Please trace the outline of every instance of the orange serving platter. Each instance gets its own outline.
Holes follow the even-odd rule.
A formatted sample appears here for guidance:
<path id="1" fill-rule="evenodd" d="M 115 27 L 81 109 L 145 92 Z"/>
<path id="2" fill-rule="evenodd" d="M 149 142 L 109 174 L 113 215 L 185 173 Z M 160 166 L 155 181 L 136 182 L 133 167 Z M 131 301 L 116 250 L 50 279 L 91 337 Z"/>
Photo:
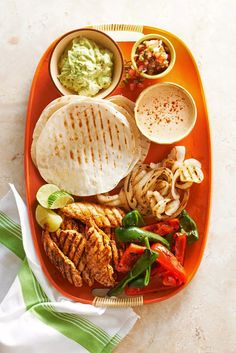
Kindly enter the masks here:
<path id="1" fill-rule="evenodd" d="M 164 292 L 148 294 L 144 295 L 144 303 L 158 302 L 166 299 L 174 295 L 185 287 L 191 280 L 199 267 L 203 254 L 206 243 L 210 213 L 211 195 L 211 146 L 209 122 L 205 98 L 200 76 L 194 59 L 191 53 L 184 43 L 176 36 L 166 31 L 151 27 L 143 26 L 142 30 L 144 34 L 157 33 L 167 37 L 171 41 L 175 48 L 176 52 L 176 62 L 171 72 L 163 78 L 158 80 L 145 80 L 145 86 L 151 85 L 157 82 L 174 82 L 181 85 L 189 91 L 195 100 L 197 106 L 198 114 L 196 125 L 190 135 L 177 144 L 186 146 L 187 154 L 188 158 L 193 157 L 197 159 L 201 162 L 205 178 L 201 184 L 193 185 L 191 189 L 187 210 L 197 223 L 199 231 L 200 239 L 192 245 L 188 246 L 185 261 L 185 266 L 187 274 L 187 283 L 179 288 L 168 290 Z M 83 303 L 92 303 L 94 298 L 90 288 L 86 286 L 79 288 L 74 287 L 62 277 L 49 261 L 43 249 L 41 239 L 41 230 L 35 220 L 35 209 L 37 204 L 35 196 L 38 189 L 41 185 L 45 183 L 39 174 L 31 159 L 30 152 L 33 131 L 36 123 L 42 111 L 48 103 L 60 95 L 51 80 L 49 73 L 49 59 L 52 49 L 56 42 L 55 40 L 46 51 L 40 61 L 36 70 L 32 85 L 29 99 L 25 137 L 25 173 L 27 200 L 28 210 L 32 234 L 36 251 L 45 274 L 54 287 L 64 295 L 69 298 Z M 159 145 L 152 143 L 146 162 L 155 162 L 159 161 L 165 157 L 174 145 Z M 126 87 L 119 86 L 112 94 L 122 94 L 135 101 L 141 91 L 141 88 L 132 92 Z M 130 54 L 133 42 L 118 42 L 123 54 L 124 59 L 130 60 Z"/>

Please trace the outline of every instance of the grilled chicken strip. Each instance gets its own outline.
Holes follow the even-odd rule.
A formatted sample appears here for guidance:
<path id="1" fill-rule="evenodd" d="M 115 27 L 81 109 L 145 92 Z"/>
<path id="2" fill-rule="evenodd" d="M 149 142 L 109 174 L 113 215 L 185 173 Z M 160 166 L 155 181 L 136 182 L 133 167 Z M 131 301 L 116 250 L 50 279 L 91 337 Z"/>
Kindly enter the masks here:
<path id="1" fill-rule="evenodd" d="M 79 264 L 85 249 L 86 244 L 86 240 L 85 236 L 81 234 L 74 230 L 66 230 L 58 229 L 56 233 L 51 233 L 51 236 L 53 240 L 64 254 L 65 255 L 72 261 L 77 269 L 81 272 L 82 269 L 79 270 Z"/>
<path id="2" fill-rule="evenodd" d="M 47 231 L 43 231 L 42 236 L 42 238 L 44 249 L 47 255 L 54 266 L 61 272 L 62 276 L 68 280 L 69 282 L 77 287 L 81 287 L 82 285 L 82 279 L 80 275 L 80 273 L 76 268 L 73 262 L 61 251 L 57 245 L 52 239 L 49 232 Z"/>
<path id="3" fill-rule="evenodd" d="M 110 246 L 112 251 L 112 265 L 115 270 L 117 270 L 120 259 L 123 254 L 123 252 L 122 248 L 119 247 L 119 243 L 116 242 L 115 237 L 115 233 L 113 228 L 104 228 L 104 232 L 108 235 L 110 240 L 109 243 Z"/>
<path id="4" fill-rule="evenodd" d="M 66 217 L 59 209 L 58 214 L 62 217 L 63 221 L 60 227 L 60 229 L 65 230 L 75 230 L 80 233 L 84 234 L 85 232 L 85 225 L 79 221 L 68 217 Z"/>
<path id="5" fill-rule="evenodd" d="M 121 226 L 123 216 L 125 215 L 123 210 L 119 208 L 115 207 L 111 207 L 85 202 L 86 203 L 75 202 L 77 203 L 72 203 L 66 206 L 60 210 L 65 216 L 79 220 L 84 223 L 88 225 L 96 224 L 100 228 L 108 227 L 115 228 Z"/>
<path id="6" fill-rule="evenodd" d="M 110 244 L 110 238 L 100 229 L 94 225 L 88 229 L 87 235 L 87 242 L 85 250 L 86 266 L 82 274 L 84 280 L 88 283 L 86 278 L 94 279 L 99 283 L 107 287 L 112 287 L 115 283 L 114 274 L 114 270 L 111 265 L 112 259 L 112 250 Z"/>

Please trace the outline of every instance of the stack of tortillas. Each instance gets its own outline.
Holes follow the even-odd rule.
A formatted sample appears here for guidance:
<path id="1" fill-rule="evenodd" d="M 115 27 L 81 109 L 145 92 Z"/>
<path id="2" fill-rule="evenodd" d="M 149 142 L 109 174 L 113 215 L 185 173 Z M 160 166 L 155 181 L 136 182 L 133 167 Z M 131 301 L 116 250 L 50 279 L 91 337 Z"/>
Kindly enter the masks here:
<path id="1" fill-rule="evenodd" d="M 110 191 L 131 171 L 137 162 L 143 162 L 148 152 L 149 142 L 139 131 L 136 125 L 134 117 L 134 103 L 122 96 L 114 96 L 107 100 L 74 96 L 64 96 L 53 101 L 44 109 L 35 127 L 31 151 L 31 156 L 41 175 L 46 182 L 55 184 L 60 188 L 74 195 L 83 196 L 94 195 Z"/>

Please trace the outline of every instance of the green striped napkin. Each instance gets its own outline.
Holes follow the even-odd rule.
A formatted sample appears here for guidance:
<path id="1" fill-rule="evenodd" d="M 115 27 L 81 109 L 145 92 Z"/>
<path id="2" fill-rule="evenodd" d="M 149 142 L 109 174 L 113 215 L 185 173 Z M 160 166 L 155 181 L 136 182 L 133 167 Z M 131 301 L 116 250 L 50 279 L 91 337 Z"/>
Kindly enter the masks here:
<path id="1" fill-rule="evenodd" d="M 0 353 L 7 353 L 51 353 L 52 349 L 57 353 L 74 352 L 108 353 L 112 351 L 133 327 L 138 317 L 132 309 L 126 309 L 96 308 L 92 306 L 73 302 L 64 297 L 49 284 L 40 267 L 32 241 L 26 207 L 13 185 L 10 185 L 11 190 L 0 202 L 0 314 Z"/>

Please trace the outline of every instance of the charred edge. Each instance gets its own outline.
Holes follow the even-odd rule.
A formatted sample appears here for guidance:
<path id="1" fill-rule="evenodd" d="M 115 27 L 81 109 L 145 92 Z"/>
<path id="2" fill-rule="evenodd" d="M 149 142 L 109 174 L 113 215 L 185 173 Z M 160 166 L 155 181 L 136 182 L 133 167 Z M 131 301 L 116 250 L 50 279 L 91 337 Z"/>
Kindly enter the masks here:
<path id="1" fill-rule="evenodd" d="M 100 110 L 98 110 L 98 113 L 100 121 L 102 132 L 103 140 L 106 153 L 105 151 L 105 157 L 108 162 L 108 157 L 107 146 L 106 142 L 105 133 L 104 127 L 101 114 Z M 102 157 L 100 153 L 100 148 L 99 151 L 99 155 L 100 163 L 102 163 Z"/>
<path id="2" fill-rule="evenodd" d="M 113 139 L 111 131 L 110 121 L 109 118 L 107 124 L 108 122 L 108 129 L 111 143 L 111 147 L 113 147 L 114 146 L 113 141 Z"/>
<path id="3" fill-rule="evenodd" d="M 79 257 L 77 258 L 78 253 L 83 242 L 82 238 L 83 240 L 82 236 L 81 236 L 78 241 L 78 243 L 74 252 L 73 259 L 71 259 L 75 265 L 76 268 L 79 262 L 81 257 Z"/>

